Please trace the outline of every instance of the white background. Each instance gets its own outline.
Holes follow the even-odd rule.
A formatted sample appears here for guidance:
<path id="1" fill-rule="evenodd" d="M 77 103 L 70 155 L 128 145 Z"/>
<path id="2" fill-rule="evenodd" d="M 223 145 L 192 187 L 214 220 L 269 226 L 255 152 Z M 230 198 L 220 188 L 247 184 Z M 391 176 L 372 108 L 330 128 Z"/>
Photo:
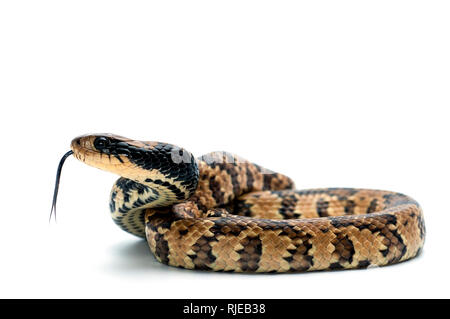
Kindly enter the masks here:
<path id="1" fill-rule="evenodd" d="M 231 298 L 336 298 L 367 298 L 450 297 L 448 238 L 450 234 L 449 173 L 450 4 L 445 1 L 137 1 L 90 1 L 1 1 L 0 6 L 0 150 L 1 154 L 0 297 Z M 419 201 L 424 209 L 427 233 L 423 254 L 418 258 L 396 266 L 364 270 L 277 275 L 254 275 L 213 273 L 176 269 L 157 263 L 144 242 L 123 232 L 109 218 L 108 199 L 110 188 L 117 176 L 88 167 L 70 157 L 63 170 L 58 207 L 58 222 L 49 224 L 48 220 L 57 164 L 74 136 L 91 132 L 110 132 L 137 139 L 169 142 L 185 147 L 198 156 L 214 150 L 231 151 L 268 168 L 290 175 L 299 188 L 338 186 L 386 189 L 406 193 Z"/>

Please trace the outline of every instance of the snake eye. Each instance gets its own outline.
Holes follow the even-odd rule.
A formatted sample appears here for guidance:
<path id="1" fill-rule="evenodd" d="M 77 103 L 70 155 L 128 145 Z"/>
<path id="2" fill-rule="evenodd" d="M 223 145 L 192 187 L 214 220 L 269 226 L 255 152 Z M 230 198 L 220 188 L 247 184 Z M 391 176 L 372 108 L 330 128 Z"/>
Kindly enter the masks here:
<path id="1" fill-rule="evenodd" d="M 100 150 L 104 149 L 109 146 L 110 142 L 109 141 L 106 137 L 97 137 L 94 141 L 94 145 L 96 149 Z"/>

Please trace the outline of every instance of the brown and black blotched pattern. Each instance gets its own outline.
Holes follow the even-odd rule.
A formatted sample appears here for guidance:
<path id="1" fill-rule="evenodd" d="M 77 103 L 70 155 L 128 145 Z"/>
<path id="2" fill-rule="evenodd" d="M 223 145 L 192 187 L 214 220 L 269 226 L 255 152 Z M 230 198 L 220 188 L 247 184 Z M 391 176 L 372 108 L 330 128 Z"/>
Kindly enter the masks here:
<path id="1" fill-rule="evenodd" d="M 417 255 L 424 243 L 425 228 L 421 209 L 415 201 L 402 194 L 385 191 L 358 189 L 318 189 L 295 191 L 292 180 L 281 174 L 269 172 L 256 165 L 227 154 L 207 154 L 217 159 L 211 163 L 199 159 L 199 183 L 196 191 L 186 202 L 174 205 L 169 213 L 147 208 L 146 217 L 146 236 L 151 249 L 158 260 L 168 265 L 192 269 L 243 272 L 298 272 L 331 269 L 363 268 L 388 265 L 407 260 Z"/>
<path id="2" fill-rule="evenodd" d="M 407 260 L 417 255 L 423 246 L 425 237 L 425 229 L 422 211 L 416 201 L 402 194 L 377 190 L 332 188 L 326 189 L 294 190 L 294 183 L 286 176 L 272 172 L 229 153 L 214 152 L 197 159 L 185 149 L 167 143 L 138 141 L 111 134 L 90 134 L 75 138 L 70 145 L 75 157 L 86 164 L 120 175 L 111 192 L 110 203 L 111 217 L 120 228 L 135 235 L 146 238 L 152 251 L 158 260 L 171 266 L 218 271 L 249 272 L 298 272 L 319 270 L 363 268 L 387 265 Z"/>

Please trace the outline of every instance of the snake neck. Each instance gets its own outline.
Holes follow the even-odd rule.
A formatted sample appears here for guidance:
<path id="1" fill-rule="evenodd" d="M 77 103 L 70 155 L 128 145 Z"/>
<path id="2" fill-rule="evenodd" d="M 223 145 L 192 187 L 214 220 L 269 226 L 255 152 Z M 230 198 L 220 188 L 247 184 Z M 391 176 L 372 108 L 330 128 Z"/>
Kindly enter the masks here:
<path id="1" fill-rule="evenodd" d="M 160 143 L 146 149 L 141 148 L 138 154 L 132 149 L 126 158 L 121 158 L 123 163 L 117 166 L 122 168 L 121 176 L 126 176 L 119 178 L 113 186 L 110 196 L 110 210 L 114 221 L 123 229 L 137 236 L 145 237 L 144 213 L 146 209 L 168 207 L 186 200 L 191 197 L 197 188 L 199 177 L 198 161 L 188 152 L 183 150 L 182 157 L 177 157 L 177 147 L 172 145 Z"/>
<path id="2" fill-rule="evenodd" d="M 112 188 L 110 196 L 110 209 L 112 217 L 115 223 L 123 229 L 131 233 L 140 237 L 145 237 L 145 229 L 144 216 L 146 209 L 155 208 L 153 209 L 167 207 L 184 201 L 191 196 L 195 189 L 186 189 L 178 182 L 171 183 L 160 179 L 153 179 L 147 178 L 145 184 L 139 183 L 129 179 L 121 177 L 116 182 Z"/>

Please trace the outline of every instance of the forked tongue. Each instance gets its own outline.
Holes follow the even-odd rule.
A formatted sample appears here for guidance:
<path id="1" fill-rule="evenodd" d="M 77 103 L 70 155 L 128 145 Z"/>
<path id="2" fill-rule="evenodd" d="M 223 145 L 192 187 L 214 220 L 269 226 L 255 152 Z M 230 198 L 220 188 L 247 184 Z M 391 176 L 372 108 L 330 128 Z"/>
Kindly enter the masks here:
<path id="1" fill-rule="evenodd" d="M 55 185 L 53 198 L 50 216 L 49 219 L 49 223 L 51 220 L 54 211 L 55 220 L 56 222 L 56 205 L 58 192 L 61 174 L 62 168 L 64 163 L 67 158 L 68 157 L 73 154 L 72 150 L 68 152 L 61 158 L 57 169 L 56 180 Z"/>

